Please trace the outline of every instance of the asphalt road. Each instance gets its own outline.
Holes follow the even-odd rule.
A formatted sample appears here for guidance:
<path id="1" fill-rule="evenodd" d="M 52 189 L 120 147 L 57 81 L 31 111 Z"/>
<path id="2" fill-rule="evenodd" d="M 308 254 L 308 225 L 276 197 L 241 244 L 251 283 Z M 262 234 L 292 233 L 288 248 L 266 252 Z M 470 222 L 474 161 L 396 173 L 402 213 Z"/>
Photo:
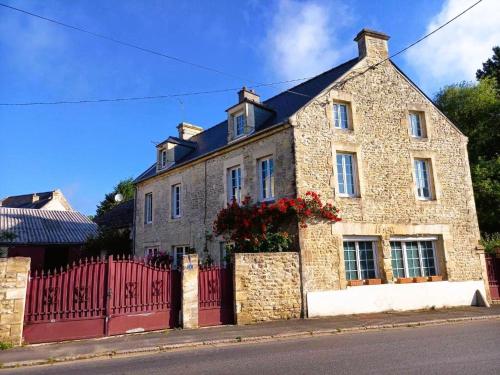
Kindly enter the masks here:
<path id="1" fill-rule="evenodd" d="M 0 374 L 21 374 L 25 375 L 44 374 L 98 375 L 103 374 L 250 374 L 254 375 L 265 374 L 357 374 L 500 374 L 500 320 L 470 322 L 447 325 L 335 335 L 252 344 L 240 344 L 222 347 L 212 347 L 125 358 L 75 362 L 66 364 L 8 370 L 1 370 Z"/>

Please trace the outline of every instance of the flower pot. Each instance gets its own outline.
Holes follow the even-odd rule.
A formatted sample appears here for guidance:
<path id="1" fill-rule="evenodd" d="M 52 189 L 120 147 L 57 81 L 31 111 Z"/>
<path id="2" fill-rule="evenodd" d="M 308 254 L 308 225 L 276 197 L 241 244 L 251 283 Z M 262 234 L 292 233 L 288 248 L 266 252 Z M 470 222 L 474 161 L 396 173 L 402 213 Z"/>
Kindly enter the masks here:
<path id="1" fill-rule="evenodd" d="M 397 283 L 401 284 L 412 283 L 413 281 L 413 279 L 411 278 L 398 278 L 397 281 Z"/>
<path id="2" fill-rule="evenodd" d="M 428 277 L 414 277 L 413 280 L 415 283 L 419 283 L 426 282 L 428 279 Z"/>
<path id="3" fill-rule="evenodd" d="M 367 279 L 366 282 L 367 285 L 380 285 L 381 283 L 381 279 L 379 278 L 375 278 L 371 279 Z"/>
<path id="4" fill-rule="evenodd" d="M 359 286 L 363 285 L 363 280 L 349 280 L 348 283 L 349 286 Z"/>
<path id="5" fill-rule="evenodd" d="M 430 276 L 428 279 L 428 281 L 442 281 L 443 279 L 442 275 L 436 275 L 434 276 Z"/>

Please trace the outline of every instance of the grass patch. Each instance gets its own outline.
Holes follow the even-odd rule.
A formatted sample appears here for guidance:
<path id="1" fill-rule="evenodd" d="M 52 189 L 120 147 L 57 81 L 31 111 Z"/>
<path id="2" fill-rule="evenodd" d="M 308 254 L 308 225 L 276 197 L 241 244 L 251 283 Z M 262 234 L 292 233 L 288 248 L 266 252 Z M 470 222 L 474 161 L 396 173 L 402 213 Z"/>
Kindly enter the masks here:
<path id="1" fill-rule="evenodd" d="M 13 344 L 9 342 L 6 342 L 0 341 L 0 350 L 7 350 L 13 348 Z"/>

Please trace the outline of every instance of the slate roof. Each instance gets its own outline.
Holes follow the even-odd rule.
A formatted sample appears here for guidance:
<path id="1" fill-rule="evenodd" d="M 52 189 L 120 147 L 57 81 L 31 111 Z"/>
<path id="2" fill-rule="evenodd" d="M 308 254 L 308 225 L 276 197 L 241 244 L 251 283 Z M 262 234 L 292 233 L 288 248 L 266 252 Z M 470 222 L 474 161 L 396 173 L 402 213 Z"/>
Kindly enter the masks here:
<path id="1" fill-rule="evenodd" d="M 103 227 L 120 229 L 123 228 L 131 228 L 133 224 L 134 212 L 134 199 L 131 199 L 118 205 L 117 205 L 103 214 L 94 218 L 94 222 Z"/>
<path id="2" fill-rule="evenodd" d="M 262 105 L 272 110 L 273 114 L 265 123 L 257 125 L 255 131 L 257 132 L 271 127 L 285 121 L 313 98 L 348 71 L 359 61 L 357 57 L 321 74 L 283 92 L 262 102 Z M 186 156 L 167 169 L 168 170 L 211 153 L 227 145 L 227 119 L 214 126 L 190 138 L 191 141 L 196 143 L 196 147 Z M 156 162 L 135 179 L 136 183 L 152 177 L 156 175 Z"/>
<path id="3" fill-rule="evenodd" d="M 18 208 L 26 208 L 39 209 L 46 205 L 52 198 L 52 191 L 48 192 L 40 192 L 31 194 L 27 194 L 14 196 L 10 196 L 5 198 L 0 201 L 1 206 L 5 207 Z M 35 202 L 31 202 L 34 194 L 38 195 L 39 200 Z"/>
<path id="4" fill-rule="evenodd" d="M 84 215 L 75 211 L 63 211 L 0 207 L 0 232 L 5 231 L 14 233 L 16 237 L 11 244 L 83 244 L 89 236 L 97 235 L 97 225 Z"/>

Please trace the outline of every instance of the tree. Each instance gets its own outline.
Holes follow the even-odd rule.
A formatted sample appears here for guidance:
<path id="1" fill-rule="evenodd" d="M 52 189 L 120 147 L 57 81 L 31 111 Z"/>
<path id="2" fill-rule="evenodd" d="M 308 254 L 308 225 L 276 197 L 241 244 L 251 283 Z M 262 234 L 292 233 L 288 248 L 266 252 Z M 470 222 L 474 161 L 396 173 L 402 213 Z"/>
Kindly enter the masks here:
<path id="1" fill-rule="evenodd" d="M 127 178 L 129 179 L 122 180 L 114 187 L 113 191 L 105 195 L 104 200 L 100 202 L 98 206 L 97 205 L 96 215 L 99 216 L 108 211 L 115 206 L 121 202 L 115 202 L 115 195 L 120 193 L 123 197 L 123 201 L 127 201 L 134 198 L 135 186 L 132 178 Z"/>
<path id="2" fill-rule="evenodd" d="M 471 164 L 475 164 L 481 156 L 486 159 L 492 159 L 499 151 L 500 137 L 500 100 L 496 90 L 496 82 L 490 78 L 485 78 L 476 83 L 464 82 L 446 87 L 439 92 L 435 99 L 436 104 L 447 116 L 469 139 L 469 155 Z"/>
<path id="3" fill-rule="evenodd" d="M 476 73 L 476 79 L 480 80 L 487 77 L 492 78 L 496 80 L 497 88 L 500 88 L 500 47 L 498 45 L 492 49 L 494 54 L 491 59 L 490 57 L 483 65 L 483 69 L 478 69 Z"/>
<path id="4" fill-rule="evenodd" d="M 500 228 L 500 94 L 500 47 L 493 48 L 494 56 L 483 63 L 483 68 L 477 71 L 478 82 L 464 82 L 443 88 L 436 96 L 435 103 L 469 139 L 468 146 L 471 169 L 471 174 L 480 229 L 484 233 L 498 232 Z"/>

